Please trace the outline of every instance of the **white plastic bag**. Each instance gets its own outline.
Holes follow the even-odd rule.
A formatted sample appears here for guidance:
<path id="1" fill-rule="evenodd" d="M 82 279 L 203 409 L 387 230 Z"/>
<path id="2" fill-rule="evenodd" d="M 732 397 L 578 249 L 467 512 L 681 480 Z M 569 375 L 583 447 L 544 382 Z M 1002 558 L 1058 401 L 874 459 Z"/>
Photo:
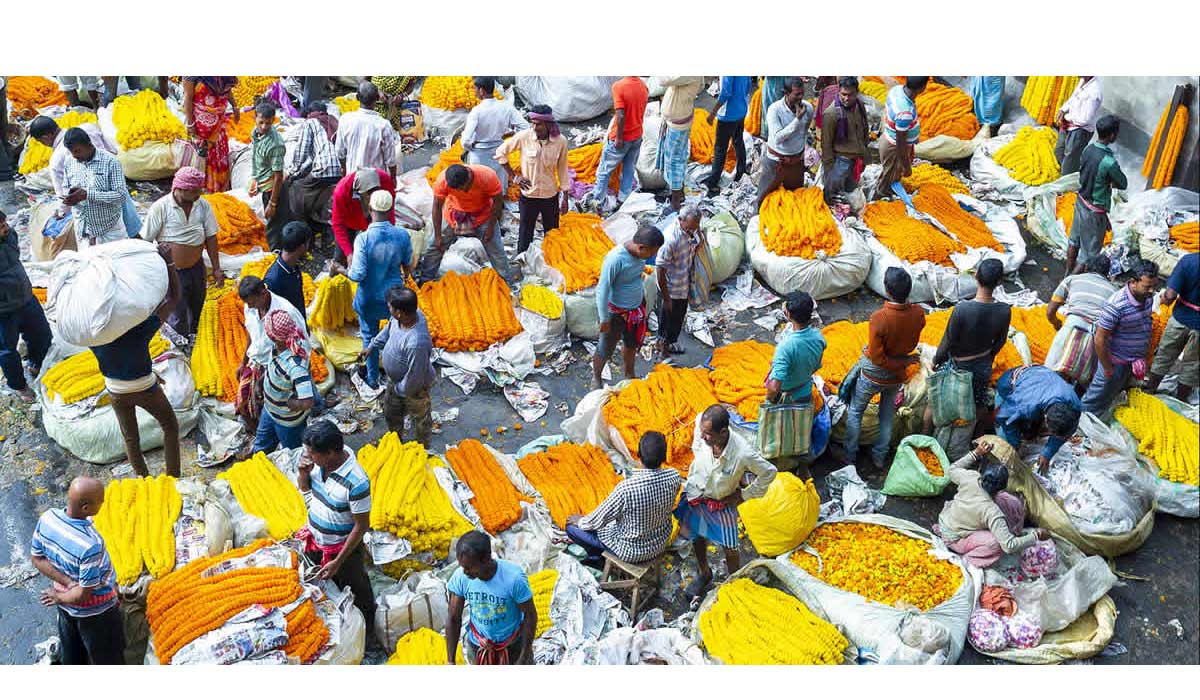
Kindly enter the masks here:
<path id="1" fill-rule="evenodd" d="M 817 301 L 846 294 L 859 288 L 867 278 L 873 260 L 872 251 L 859 233 L 850 227 L 839 224 L 843 244 L 837 255 L 829 256 L 819 250 L 815 259 L 777 256 L 768 250 L 759 233 L 759 217 L 755 216 L 748 223 L 745 236 L 746 246 L 752 266 L 774 292 L 784 295 L 799 290 L 808 291 Z"/>
<path id="2" fill-rule="evenodd" d="M 1060 557 L 1059 565 L 1053 578 L 1038 577 L 1012 583 L 1000 573 L 1016 566 L 1016 557 L 1008 554 L 990 568 L 983 571 L 984 583 L 1010 588 L 1019 610 L 1031 614 L 1045 632 L 1054 632 L 1066 628 L 1108 592 L 1117 581 L 1117 577 L 1108 566 L 1104 558 L 1098 555 L 1086 556 L 1076 547 L 1066 540 L 1056 537 L 1054 541 Z"/>
<path id="3" fill-rule="evenodd" d="M 642 190 L 654 190 L 666 188 L 667 184 L 661 170 L 656 167 L 657 161 L 660 129 L 662 122 L 659 112 L 659 102 L 649 102 L 646 107 L 643 119 L 643 138 L 636 165 L 638 181 Z"/>
<path id="4" fill-rule="evenodd" d="M 440 632 L 444 630 L 448 616 L 448 595 L 445 582 L 431 573 L 414 572 L 398 583 L 380 592 L 375 599 L 377 607 L 373 624 L 377 639 L 388 649 L 394 649 L 397 641 L 408 632 L 424 627 Z"/>
<path id="5" fill-rule="evenodd" d="M 470 237 L 458 237 L 444 253 L 439 270 L 439 277 L 444 276 L 448 271 L 453 271 L 461 275 L 470 275 L 478 272 L 488 265 L 489 261 L 484 245 L 478 238 Z"/>
<path id="6" fill-rule="evenodd" d="M 598 117 L 613 107 L 611 90 L 613 84 L 619 80 L 620 76 L 517 76 L 515 87 L 517 92 L 527 105 L 544 104 L 551 107 L 557 121 L 570 123 L 584 121 Z"/>
<path id="7" fill-rule="evenodd" d="M 1079 187 L 1079 173 L 1073 173 L 1055 181 L 1026 189 L 1023 196 L 1026 209 L 1026 225 L 1031 234 L 1040 241 L 1057 257 L 1061 258 L 1065 256 L 1068 234 L 1062 220 L 1058 218 L 1056 206 L 1057 197 L 1067 192 L 1076 192 Z"/>
<path id="8" fill-rule="evenodd" d="M 168 285 L 167 269 L 154 244 L 140 239 L 126 239 L 89 248 L 85 252 L 63 251 L 55 261 L 48 295 L 56 299 L 58 334 L 71 345 L 91 347 L 112 342 L 141 322 L 145 321 L 158 307 L 166 296 Z"/>

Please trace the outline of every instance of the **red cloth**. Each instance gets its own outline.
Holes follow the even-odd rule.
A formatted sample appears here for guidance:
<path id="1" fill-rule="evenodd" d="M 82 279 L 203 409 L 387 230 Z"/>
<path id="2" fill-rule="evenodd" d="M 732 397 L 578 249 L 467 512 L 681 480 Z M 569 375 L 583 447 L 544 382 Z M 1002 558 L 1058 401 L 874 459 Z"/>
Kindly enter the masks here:
<path id="1" fill-rule="evenodd" d="M 305 347 L 305 335 L 297 326 L 295 322 L 287 312 L 280 309 L 270 311 L 264 320 L 264 331 L 270 340 L 277 342 L 283 342 L 293 354 L 303 360 L 307 357 L 307 351 Z"/>
<path id="2" fill-rule="evenodd" d="M 634 333 L 637 346 L 641 346 L 647 332 L 647 314 L 644 300 L 641 305 L 633 309 L 623 309 L 615 306 L 610 302 L 608 306 L 610 313 L 620 316 L 623 320 L 627 329 L 632 329 Z"/>
<path id="3" fill-rule="evenodd" d="M 695 507 L 703 504 L 710 511 L 719 511 L 724 510 L 727 506 L 723 501 L 706 498 L 693 499 L 688 501 L 688 505 Z"/>
<path id="4" fill-rule="evenodd" d="M 836 100 L 839 93 L 840 87 L 836 82 L 826 87 L 820 91 L 816 110 L 814 120 L 815 125 L 818 130 L 822 129 L 823 116 L 826 109 Z"/>
<path id="5" fill-rule="evenodd" d="M 342 551 L 346 543 L 346 541 L 333 545 L 321 545 L 317 543 L 311 531 L 306 525 L 296 533 L 296 537 L 304 546 L 306 553 L 321 553 L 321 566 L 326 565 Z"/>
<path id="6" fill-rule="evenodd" d="M 511 665 L 509 649 L 512 643 L 520 636 L 521 630 L 520 625 L 507 640 L 499 641 L 492 641 L 476 630 L 473 624 L 469 623 L 470 630 L 474 637 L 479 643 L 476 655 L 476 665 Z"/>
<path id="7" fill-rule="evenodd" d="M 1003 587 L 985 585 L 982 589 L 979 603 L 981 608 L 990 610 L 1003 617 L 1011 617 L 1017 610 L 1017 605 L 1011 591 Z"/>
<path id="8" fill-rule="evenodd" d="M 342 251 L 348 258 L 352 255 L 353 247 L 350 231 L 360 232 L 365 231 L 370 222 L 359 200 L 355 198 L 354 184 L 355 172 L 345 174 L 335 187 L 332 197 L 331 224 L 337 244 Z M 386 171 L 377 169 L 381 188 L 395 196 L 395 183 Z M 391 223 L 395 224 L 395 214 L 394 209 L 391 214 Z"/>

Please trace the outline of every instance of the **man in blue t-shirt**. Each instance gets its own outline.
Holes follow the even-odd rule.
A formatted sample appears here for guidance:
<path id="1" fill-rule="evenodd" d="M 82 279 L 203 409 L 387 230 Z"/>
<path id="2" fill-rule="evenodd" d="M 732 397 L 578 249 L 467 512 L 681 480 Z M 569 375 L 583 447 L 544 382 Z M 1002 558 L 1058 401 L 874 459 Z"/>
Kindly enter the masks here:
<path id="1" fill-rule="evenodd" d="M 1200 253 L 1190 253 L 1180 259 L 1169 278 L 1160 302 L 1166 304 L 1175 303 L 1171 316 L 1162 334 L 1147 381 L 1146 390 L 1152 393 L 1156 391 L 1163 378 L 1171 369 L 1182 353 L 1175 396 L 1185 402 L 1200 379 Z"/>
<path id="2" fill-rule="evenodd" d="M 807 292 L 799 291 L 788 295 L 785 304 L 785 313 L 791 331 L 780 340 L 775 350 L 766 387 L 766 398 L 768 403 L 812 403 L 813 375 L 821 367 L 826 342 L 820 331 L 811 325 L 816 302 Z M 798 465 L 800 455 L 783 455 L 772 461 L 778 469 L 789 469 L 795 466 L 799 469 L 798 475 L 806 479 L 808 475 L 806 466 Z"/>
<path id="3" fill-rule="evenodd" d="M 744 122 L 748 109 L 751 78 L 747 76 L 720 76 L 720 91 L 714 108 L 708 113 L 707 121 L 710 126 L 717 120 L 711 172 L 705 182 L 710 198 L 719 194 L 719 185 L 729 144 L 732 140 L 736 159 L 736 165 L 733 178 L 735 182 L 748 171 L 745 144 L 743 136 Z"/>
<path id="4" fill-rule="evenodd" d="M 461 537 L 456 546 L 456 556 L 461 569 L 453 574 L 447 587 L 450 594 L 449 617 L 446 627 L 447 663 L 454 666 L 461 631 L 464 606 L 469 606 L 470 612 L 467 634 L 463 641 L 463 655 L 472 665 L 532 665 L 532 644 L 537 626 L 537 614 L 528 577 L 520 567 L 508 561 L 493 558 L 489 537 L 480 531 L 471 531 Z"/>

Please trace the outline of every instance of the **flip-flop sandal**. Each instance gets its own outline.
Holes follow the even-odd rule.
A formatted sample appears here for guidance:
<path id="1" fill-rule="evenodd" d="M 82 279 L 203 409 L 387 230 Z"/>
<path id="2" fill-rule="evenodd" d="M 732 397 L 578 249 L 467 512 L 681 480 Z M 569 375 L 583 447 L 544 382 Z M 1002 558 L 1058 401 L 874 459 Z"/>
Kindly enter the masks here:
<path id="1" fill-rule="evenodd" d="M 680 355 L 685 354 L 686 351 L 681 348 L 678 344 L 672 344 L 667 347 L 667 351 L 671 354 L 676 355 Z"/>

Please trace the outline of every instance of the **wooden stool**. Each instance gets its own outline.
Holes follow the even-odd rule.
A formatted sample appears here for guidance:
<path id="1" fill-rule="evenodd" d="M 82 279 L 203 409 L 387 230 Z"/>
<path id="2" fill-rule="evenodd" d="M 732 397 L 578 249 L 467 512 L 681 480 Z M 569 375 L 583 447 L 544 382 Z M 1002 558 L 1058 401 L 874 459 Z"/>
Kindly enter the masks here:
<path id="1" fill-rule="evenodd" d="M 655 593 L 661 555 L 643 564 L 633 564 L 620 559 L 608 551 L 603 551 L 603 557 L 605 562 L 600 581 L 601 589 L 607 591 L 631 590 L 630 613 L 632 620 L 636 622 L 643 587 L 648 588 L 647 597 Z M 655 584 L 645 580 L 652 572 Z"/>

